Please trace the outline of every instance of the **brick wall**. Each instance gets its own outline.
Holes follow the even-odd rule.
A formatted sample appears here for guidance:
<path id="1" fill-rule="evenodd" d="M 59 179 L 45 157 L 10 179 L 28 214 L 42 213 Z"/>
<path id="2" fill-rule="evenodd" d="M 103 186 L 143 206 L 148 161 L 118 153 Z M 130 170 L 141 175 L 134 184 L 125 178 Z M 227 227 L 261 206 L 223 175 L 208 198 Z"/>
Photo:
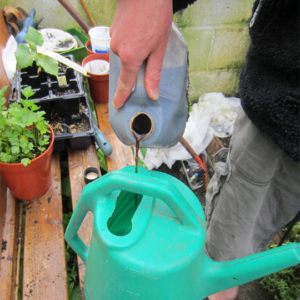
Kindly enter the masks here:
<path id="1" fill-rule="evenodd" d="M 251 15 L 253 0 L 199 0 L 184 11 L 176 14 L 174 20 L 181 30 L 186 39 L 189 51 L 189 57 L 190 63 L 189 67 L 190 77 L 190 81 L 189 96 L 191 101 L 197 101 L 203 93 L 212 92 L 222 92 L 226 95 L 238 95 L 238 82 L 240 70 L 244 62 L 249 43 L 248 28 L 248 21 Z"/>

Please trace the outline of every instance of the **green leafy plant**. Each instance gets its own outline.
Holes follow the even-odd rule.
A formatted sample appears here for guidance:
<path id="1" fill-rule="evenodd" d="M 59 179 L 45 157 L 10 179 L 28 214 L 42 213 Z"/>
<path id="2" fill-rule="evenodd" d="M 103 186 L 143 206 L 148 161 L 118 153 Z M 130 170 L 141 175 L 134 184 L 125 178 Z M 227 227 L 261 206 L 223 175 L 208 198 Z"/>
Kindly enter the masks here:
<path id="1" fill-rule="evenodd" d="M 22 90 L 22 93 L 27 100 L 20 99 L 21 104 L 17 103 L 11 104 L 8 109 L 5 107 L 6 101 L 4 97 L 4 93 L 7 87 L 5 87 L 0 90 L 0 161 L 6 163 L 21 163 L 25 166 L 30 165 L 31 160 L 43 153 L 46 149 L 50 138 L 49 134 L 48 123 L 43 116 L 46 113 L 42 111 L 38 111 L 39 107 L 32 101 L 28 101 L 28 98 L 35 94 L 30 87 Z"/>
<path id="2" fill-rule="evenodd" d="M 26 36 L 26 41 L 29 45 L 21 44 L 16 52 L 16 58 L 18 66 L 21 69 L 32 66 L 35 60 L 37 66 L 42 68 L 46 72 L 57 77 L 58 75 L 58 61 L 54 59 L 43 54 L 37 52 L 37 46 L 42 46 L 43 42 L 43 37 L 41 33 L 34 29 L 35 28 L 30 27 Z"/>
<path id="3" fill-rule="evenodd" d="M 270 296 L 275 297 L 272 299 L 281 300 L 296 300 L 300 295 L 300 266 L 299 264 L 295 266 L 281 271 L 270 275 L 263 278 L 261 282 L 262 285 L 267 291 Z M 287 240 L 283 245 L 293 242 L 300 242 L 300 222 L 295 224 Z M 276 244 L 271 244 L 270 249 L 278 247 Z"/>
<path id="4" fill-rule="evenodd" d="M 100 166 L 100 168 L 106 172 L 107 172 L 107 168 L 104 154 L 103 153 L 100 149 L 97 149 L 97 154 Z"/>

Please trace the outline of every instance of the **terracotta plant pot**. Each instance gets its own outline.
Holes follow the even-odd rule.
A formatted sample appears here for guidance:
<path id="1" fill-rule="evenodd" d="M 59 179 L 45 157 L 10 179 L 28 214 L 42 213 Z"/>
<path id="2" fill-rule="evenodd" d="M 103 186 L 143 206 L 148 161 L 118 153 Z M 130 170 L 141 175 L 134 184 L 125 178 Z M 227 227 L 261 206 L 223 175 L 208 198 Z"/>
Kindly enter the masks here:
<path id="1" fill-rule="evenodd" d="M 91 42 L 92 41 L 88 40 L 85 45 L 88 55 L 96 54 L 92 51 L 91 45 Z"/>
<path id="2" fill-rule="evenodd" d="M 54 133 L 51 127 L 49 125 L 51 139 L 50 144 L 45 152 L 36 158 L 32 160 L 28 166 L 24 166 L 20 163 L 4 163 L 0 162 L 0 170 L 3 178 L 14 197 L 21 200 L 31 200 L 40 197 L 45 194 L 48 190 L 51 184 L 51 155 L 53 151 L 54 139 Z"/>
<path id="3" fill-rule="evenodd" d="M 97 103 L 108 103 L 109 95 L 109 73 L 103 74 L 92 74 L 94 73 L 87 72 L 90 77 L 88 77 L 88 81 L 92 100 Z M 88 63 L 94 60 L 104 60 L 108 62 L 109 62 L 109 54 L 92 54 L 83 59 L 82 64 L 83 67 Z"/>
<path id="4" fill-rule="evenodd" d="M 91 44 L 91 40 L 88 40 L 85 45 L 86 49 L 88 53 L 88 55 L 96 54 L 98 53 L 93 52 L 92 49 Z M 100 53 L 105 56 L 103 57 L 108 57 L 109 60 L 109 52 L 107 53 Z"/>

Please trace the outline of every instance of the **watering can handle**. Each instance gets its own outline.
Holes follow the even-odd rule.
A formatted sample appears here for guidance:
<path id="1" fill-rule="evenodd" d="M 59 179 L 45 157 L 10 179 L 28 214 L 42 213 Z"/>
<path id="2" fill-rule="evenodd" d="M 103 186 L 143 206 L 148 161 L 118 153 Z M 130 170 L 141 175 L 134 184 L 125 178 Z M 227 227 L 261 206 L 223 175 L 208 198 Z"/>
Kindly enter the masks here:
<path id="1" fill-rule="evenodd" d="M 199 221 L 177 187 L 166 180 L 149 176 L 146 176 L 139 173 L 138 174 L 131 172 L 119 171 L 115 171 L 107 174 L 105 180 L 107 180 L 106 184 L 102 186 L 98 185 L 96 193 L 100 192 L 107 195 L 114 191 L 119 190 L 135 193 L 159 199 L 169 206 L 169 207 L 177 216 L 182 225 L 193 231 L 197 231 L 199 228 Z"/>
<path id="2" fill-rule="evenodd" d="M 85 265 L 87 260 L 89 251 L 89 247 L 84 243 L 77 233 L 88 211 L 92 211 L 89 208 L 83 205 L 79 205 L 81 206 L 81 208 L 74 211 L 67 228 L 65 234 L 65 239 L 70 246 L 82 260 Z M 79 204 L 79 200 L 77 204 L 78 206 Z"/>
<path id="3" fill-rule="evenodd" d="M 89 248 L 81 239 L 77 233 L 88 211 L 95 212 L 95 205 L 99 199 L 117 190 L 127 191 L 144 195 L 159 199 L 166 203 L 169 207 L 177 216 L 182 225 L 187 230 L 198 232 L 202 226 L 200 221 L 199 221 L 190 207 L 186 202 L 184 198 L 176 186 L 163 179 L 132 173 L 134 172 L 128 172 L 122 171 L 114 171 L 109 173 L 88 185 L 84 190 L 78 202 L 66 231 L 65 238 L 68 243 L 82 260 L 85 264 L 88 258 Z"/>

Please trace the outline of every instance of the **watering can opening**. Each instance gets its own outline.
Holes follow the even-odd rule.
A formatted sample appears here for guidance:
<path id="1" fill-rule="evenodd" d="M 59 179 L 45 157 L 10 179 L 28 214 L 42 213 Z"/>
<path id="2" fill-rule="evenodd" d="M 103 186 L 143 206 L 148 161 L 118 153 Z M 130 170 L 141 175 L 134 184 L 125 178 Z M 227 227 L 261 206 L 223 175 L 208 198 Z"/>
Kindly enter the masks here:
<path id="1" fill-rule="evenodd" d="M 121 191 L 117 199 L 115 208 L 111 216 L 107 222 L 107 227 L 111 233 L 117 236 L 126 236 L 131 232 L 132 228 L 132 219 L 136 211 L 142 200 L 143 195 L 125 191 Z"/>

